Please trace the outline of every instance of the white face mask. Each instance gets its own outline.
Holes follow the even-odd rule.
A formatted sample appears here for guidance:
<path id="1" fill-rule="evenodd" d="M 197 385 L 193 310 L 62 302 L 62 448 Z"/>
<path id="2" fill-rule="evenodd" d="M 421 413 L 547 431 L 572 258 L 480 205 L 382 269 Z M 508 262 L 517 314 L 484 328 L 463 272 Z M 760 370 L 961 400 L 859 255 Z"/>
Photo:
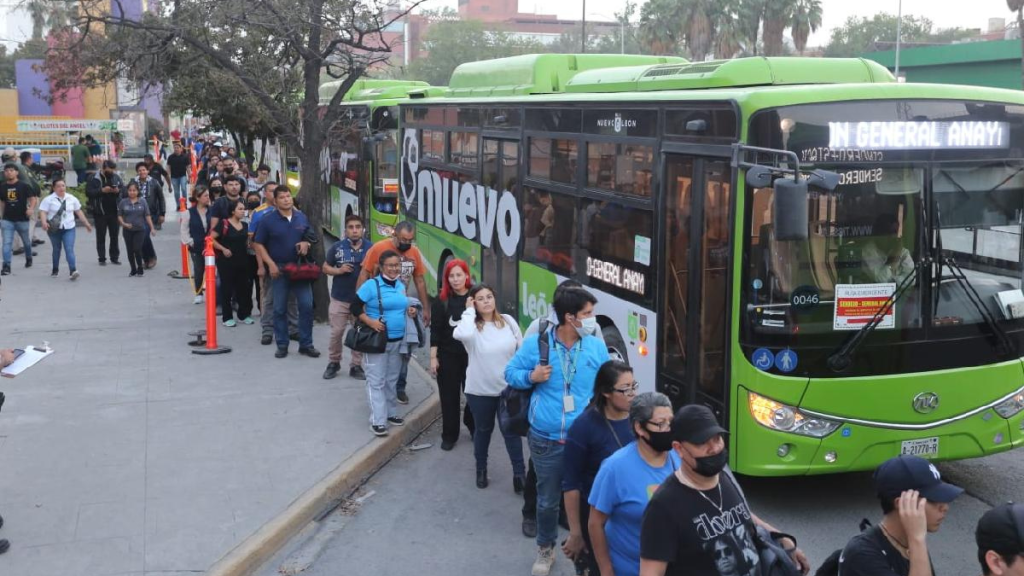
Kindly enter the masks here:
<path id="1" fill-rule="evenodd" d="M 599 327 L 596 317 L 591 317 L 585 319 L 579 320 L 583 326 L 578 327 L 574 326 L 576 329 L 580 337 L 591 336 L 596 334 Z"/>

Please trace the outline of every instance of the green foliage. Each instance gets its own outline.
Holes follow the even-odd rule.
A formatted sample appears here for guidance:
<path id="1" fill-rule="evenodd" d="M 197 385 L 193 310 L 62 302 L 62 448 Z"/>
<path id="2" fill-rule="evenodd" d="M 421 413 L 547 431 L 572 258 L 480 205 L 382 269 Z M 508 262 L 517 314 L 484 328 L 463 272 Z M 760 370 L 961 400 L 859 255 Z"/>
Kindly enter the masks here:
<path id="1" fill-rule="evenodd" d="M 876 44 L 881 42 L 894 43 L 897 35 L 897 16 L 881 12 L 871 18 L 851 16 L 842 26 L 832 30 L 830 41 L 825 50 L 825 57 L 855 57 L 868 52 L 877 51 Z M 907 43 L 934 41 L 932 33 L 933 25 L 929 18 L 904 15 L 902 19 L 902 28 L 901 33 L 902 41 Z"/>
<path id="2" fill-rule="evenodd" d="M 7 49 L 5 45 L 0 44 L 0 89 L 9 89 L 15 87 L 15 59 L 12 54 L 8 54 Z"/>

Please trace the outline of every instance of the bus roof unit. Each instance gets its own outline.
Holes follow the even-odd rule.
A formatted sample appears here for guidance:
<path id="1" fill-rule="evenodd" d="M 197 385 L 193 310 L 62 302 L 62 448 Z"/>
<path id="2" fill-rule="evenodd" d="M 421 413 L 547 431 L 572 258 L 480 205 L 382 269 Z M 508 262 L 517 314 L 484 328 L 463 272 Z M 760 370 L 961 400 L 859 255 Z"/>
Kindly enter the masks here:
<path id="1" fill-rule="evenodd" d="M 675 57 L 609 54 L 531 54 L 462 64 L 453 72 L 449 87 L 449 97 L 509 96 L 539 94 L 550 94 L 562 92 L 574 76 L 587 72 L 600 75 L 604 70 L 628 67 L 673 64 L 686 64 L 686 59 Z"/>
<path id="2" fill-rule="evenodd" d="M 350 102 L 406 98 L 411 91 L 420 90 L 431 87 L 428 83 L 420 81 L 364 79 L 356 81 L 343 98 L 343 101 Z M 343 80 L 322 84 L 319 89 L 319 97 L 321 104 L 327 104 L 337 91 Z"/>
<path id="3" fill-rule="evenodd" d="M 682 90 L 758 86 L 867 83 L 891 83 L 897 81 L 885 67 L 875 62 L 859 58 L 818 58 L 753 57 L 729 60 L 636 66 L 614 70 L 589 71 L 581 72 L 567 82 L 565 93 Z"/>

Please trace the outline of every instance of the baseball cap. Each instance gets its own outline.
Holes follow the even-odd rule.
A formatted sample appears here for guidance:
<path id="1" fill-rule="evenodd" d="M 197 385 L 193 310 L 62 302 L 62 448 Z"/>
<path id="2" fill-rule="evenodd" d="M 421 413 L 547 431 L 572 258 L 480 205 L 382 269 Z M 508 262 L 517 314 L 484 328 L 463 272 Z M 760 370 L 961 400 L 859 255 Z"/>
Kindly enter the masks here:
<path id="1" fill-rule="evenodd" d="M 983 552 L 991 550 L 1004 555 L 1024 554 L 1024 505 L 1008 503 L 996 507 L 985 513 L 980 519 L 977 526 L 975 535 L 979 551 Z"/>
<path id="2" fill-rule="evenodd" d="M 898 456 L 885 461 L 874 473 L 874 478 L 876 493 L 881 497 L 896 497 L 908 490 L 916 490 L 930 502 L 941 503 L 950 503 L 964 492 L 962 488 L 943 482 L 940 473 L 936 467 L 925 459 L 915 456 Z"/>
<path id="3" fill-rule="evenodd" d="M 0 155 L 4 158 L 13 158 L 17 156 L 16 150 L 12 147 L 6 147 Z"/>
<path id="4" fill-rule="evenodd" d="M 685 441 L 694 444 L 702 444 L 719 434 L 726 434 L 727 430 L 721 427 L 713 412 L 707 406 L 694 404 L 684 406 L 678 410 L 672 421 L 671 428 L 673 439 L 681 442 Z"/>

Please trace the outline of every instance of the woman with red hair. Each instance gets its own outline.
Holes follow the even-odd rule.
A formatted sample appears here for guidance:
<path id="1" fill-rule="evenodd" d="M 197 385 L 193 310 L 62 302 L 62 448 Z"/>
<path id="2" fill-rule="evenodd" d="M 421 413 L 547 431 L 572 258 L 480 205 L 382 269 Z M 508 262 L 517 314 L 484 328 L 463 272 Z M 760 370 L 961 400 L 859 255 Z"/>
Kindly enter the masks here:
<path id="1" fill-rule="evenodd" d="M 438 382 L 442 416 L 442 450 L 452 450 L 460 434 L 459 414 L 468 366 L 468 356 L 465 348 L 461 342 L 453 338 L 453 333 L 466 307 L 467 295 L 472 285 L 469 268 L 464 260 L 455 259 L 448 262 L 443 270 L 441 291 L 432 304 L 431 312 L 430 349 L 430 370 Z M 462 419 L 472 436 L 475 428 L 472 415 L 468 406 L 464 409 Z"/>

